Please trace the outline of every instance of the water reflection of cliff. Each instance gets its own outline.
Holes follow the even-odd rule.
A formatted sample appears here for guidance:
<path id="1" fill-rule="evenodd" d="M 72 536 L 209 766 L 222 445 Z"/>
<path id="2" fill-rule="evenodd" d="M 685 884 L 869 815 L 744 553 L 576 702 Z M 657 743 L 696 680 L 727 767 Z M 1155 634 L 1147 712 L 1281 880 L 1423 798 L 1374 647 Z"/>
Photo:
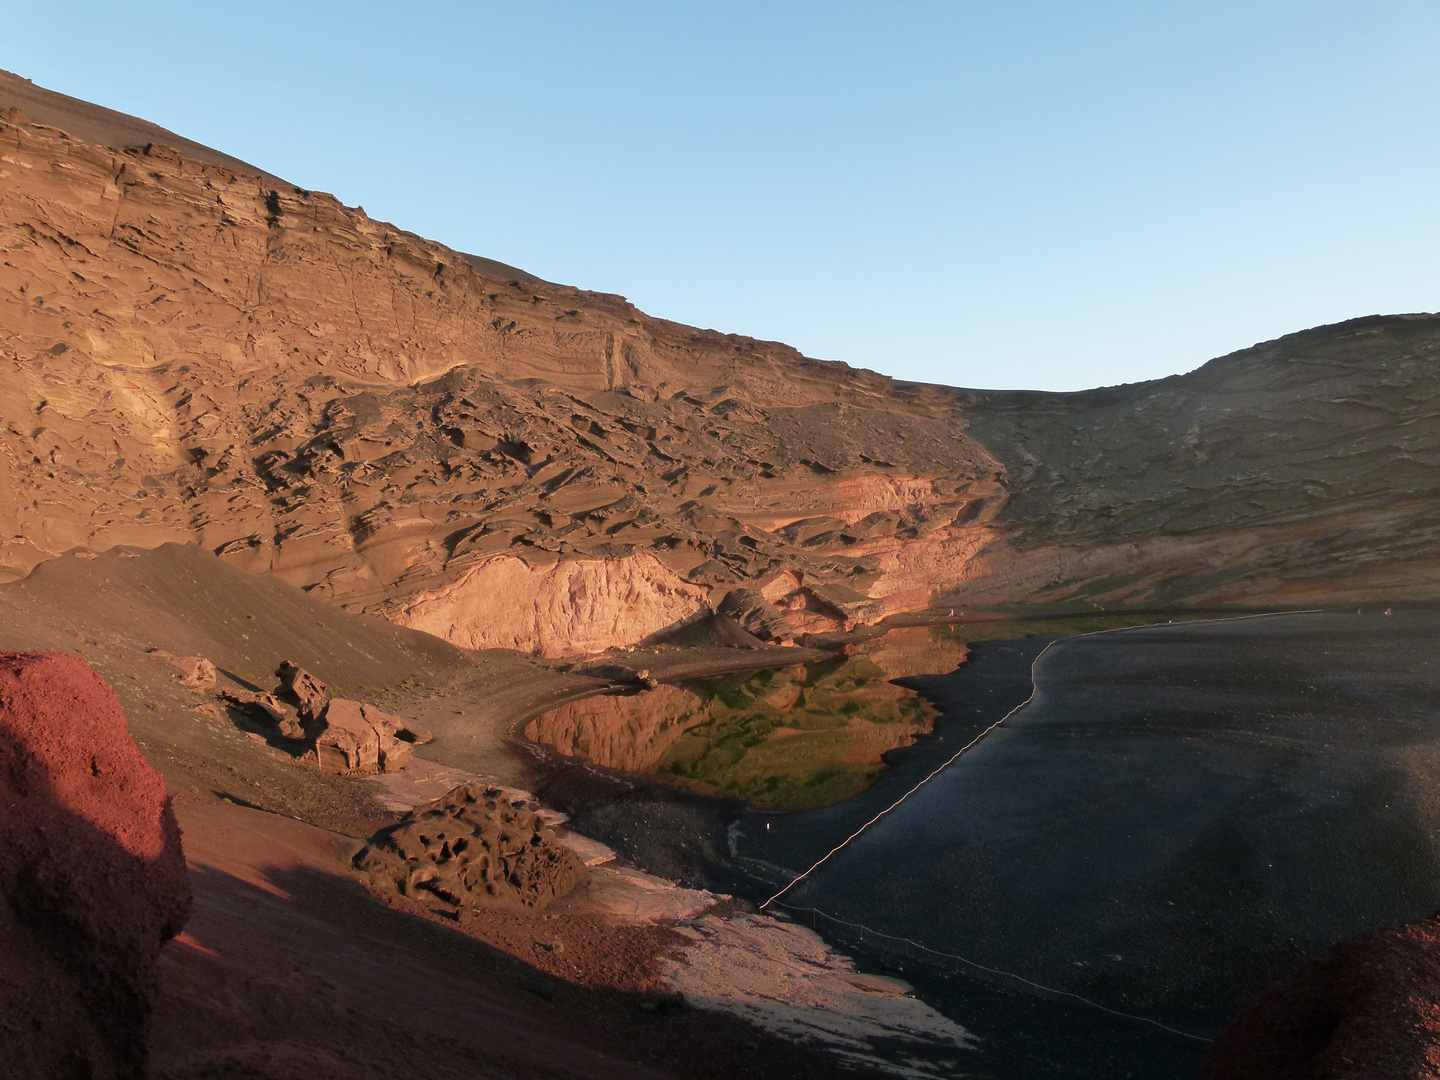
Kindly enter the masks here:
<path id="1" fill-rule="evenodd" d="M 828 805 L 864 789 L 885 769 L 880 757 L 931 729 L 935 713 L 920 696 L 889 681 L 910 675 L 954 670 L 965 658 L 966 646 L 939 631 L 910 627 L 857 647 L 851 656 L 821 664 L 706 679 L 626 697 L 597 697 L 567 704 L 530 722 L 527 737 L 604 766 L 637 773 L 702 794 L 739 798 L 770 809 L 795 810 Z"/>

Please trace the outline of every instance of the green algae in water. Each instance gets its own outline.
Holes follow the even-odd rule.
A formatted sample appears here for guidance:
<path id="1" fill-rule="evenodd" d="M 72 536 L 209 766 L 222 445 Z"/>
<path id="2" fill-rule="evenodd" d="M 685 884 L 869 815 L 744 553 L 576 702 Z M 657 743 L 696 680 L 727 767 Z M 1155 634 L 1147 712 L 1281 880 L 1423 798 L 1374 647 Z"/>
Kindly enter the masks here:
<path id="1" fill-rule="evenodd" d="M 854 656 L 813 665 L 716 677 L 658 689 L 631 697 L 597 697 L 570 704 L 538 718 L 527 727 L 527 734 L 564 752 L 704 795 L 741 799 L 770 810 L 791 811 L 824 807 L 866 789 L 885 769 L 881 756 L 931 730 L 936 713 L 921 697 L 889 680 L 926 672 L 954 670 L 965 657 L 965 644 L 933 628 L 906 628 L 860 646 Z"/>

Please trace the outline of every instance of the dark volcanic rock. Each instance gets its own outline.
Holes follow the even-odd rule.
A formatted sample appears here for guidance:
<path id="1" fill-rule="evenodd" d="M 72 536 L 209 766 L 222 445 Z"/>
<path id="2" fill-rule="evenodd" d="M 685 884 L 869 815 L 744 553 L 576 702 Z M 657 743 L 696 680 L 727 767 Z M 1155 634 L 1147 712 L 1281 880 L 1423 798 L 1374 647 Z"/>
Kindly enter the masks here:
<path id="1" fill-rule="evenodd" d="M 467 784 L 440 799 L 418 807 L 398 825 L 382 832 L 356 857 L 355 866 L 369 875 L 372 885 L 423 900 L 436 899 L 462 915 L 477 907 L 539 910 L 586 880 L 587 868 L 574 852 L 560 844 L 532 807 L 514 801 L 500 789 Z"/>
<path id="2" fill-rule="evenodd" d="M 0 948 L 0 1077 L 140 1077 L 144 1073 L 146 1028 L 156 989 L 160 947 L 183 928 L 191 897 L 178 827 L 161 779 L 143 759 L 130 736 L 118 702 L 104 682 L 80 660 L 63 654 L 2 652 L 0 660 Z"/>
<path id="3" fill-rule="evenodd" d="M 1440 1075 L 1440 916 L 1346 940 L 1291 975 L 1263 989 L 1247 1003 L 1217 1039 L 1201 1073 L 1201 1080 L 1429 1080 Z"/>

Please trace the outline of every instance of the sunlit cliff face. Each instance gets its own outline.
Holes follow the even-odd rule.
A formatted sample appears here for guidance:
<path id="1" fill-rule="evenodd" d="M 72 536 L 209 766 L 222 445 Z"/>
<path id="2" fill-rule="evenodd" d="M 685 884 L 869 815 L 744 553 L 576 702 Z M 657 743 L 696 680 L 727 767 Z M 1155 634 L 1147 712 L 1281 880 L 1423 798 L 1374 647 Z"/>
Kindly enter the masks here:
<path id="1" fill-rule="evenodd" d="M 0 122 L 0 577 L 14 578 L 64 550 L 193 541 L 244 569 L 275 574 L 351 610 L 379 613 L 469 647 L 513 647 L 555 657 L 632 644 L 742 588 L 766 592 L 762 638 L 831 631 L 922 608 L 993 604 L 1265 603 L 1439 596 L 1440 318 L 1380 317 L 1304 332 L 1215 361 L 1189 376 L 1077 394 L 986 393 L 904 384 L 768 343 L 653 320 L 619 298 L 517 277 L 378 221 L 329 197 L 157 146 L 119 151 L 80 141 L 7 110 Z"/>

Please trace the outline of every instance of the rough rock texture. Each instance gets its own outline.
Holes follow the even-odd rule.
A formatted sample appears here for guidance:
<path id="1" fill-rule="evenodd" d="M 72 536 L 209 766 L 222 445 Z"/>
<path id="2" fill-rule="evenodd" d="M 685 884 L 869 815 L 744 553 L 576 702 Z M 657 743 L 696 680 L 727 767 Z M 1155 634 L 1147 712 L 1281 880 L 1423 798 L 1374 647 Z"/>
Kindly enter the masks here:
<path id="1" fill-rule="evenodd" d="M 144 761 L 128 732 L 118 702 L 104 682 L 79 659 L 57 653 L 0 653 L 0 956 L 0 1077 L 139 1077 L 144 1074 L 146 1021 L 157 990 L 157 965 L 161 946 L 181 930 L 190 907 L 190 891 L 178 828 L 160 777 Z"/>
<path id="2" fill-rule="evenodd" d="M 610 560 L 576 559 L 541 565 L 508 555 L 485 560 L 451 586 L 425 592 L 393 613 L 393 620 L 409 628 L 423 630 L 467 648 L 512 648 L 553 656 L 599 652 L 617 643 L 635 643 L 704 609 L 707 590 L 683 580 L 652 555 L 644 554 Z"/>
<path id="3" fill-rule="evenodd" d="M 378 772 L 397 772 L 408 762 L 413 745 L 429 741 L 430 735 L 423 727 L 384 712 L 377 707 L 342 698 L 331 698 L 312 730 L 315 760 L 321 771 L 346 775 L 365 775 Z"/>
<path id="4" fill-rule="evenodd" d="M 89 142 L 13 113 L 0 121 L 0 573 L 13 577 L 65 549 L 192 540 L 245 569 L 271 572 L 350 609 L 385 614 L 468 646 L 506 645 L 556 655 L 634 643 L 742 586 L 754 588 L 787 575 L 804 586 L 766 595 L 793 634 L 828 630 L 933 605 L 1024 602 L 1245 602 L 1440 597 L 1440 318 L 1378 317 L 1305 332 L 1225 357 L 1187 376 L 1079 394 L 983 393 L 901 383 L 771 344 L 650 319 L 621 298 L 554 285 L 400 231 L 326 196 L 259 175 L 200 147 L 185 155 L 69 105 L 49 110 Z M 0 102 L 35 106 L 44 92 L 0 80 Z"/>
<path id="5" fill-rule="evenodd" d="M 243 710 L 262 724 L 277 728 L 284 736 L 295 739 L 304 738 L 305 733 L 298 720 L 287 712 L 284 704 L 271 694 L 227 687 L 219 692 L 221 699 Z"/>
<path id="6" fill-rule="evenodd" d="M 1440 1075 L 1440 920 L 1440 916 L 1348 940 L 1253 997 L 1217 1039 L 1201 1072 L 1201 1080 L 1429 1080 Z"/>
<path id="7" fill-rule="evenodd" d="M 288 660 L 282 660 L 274 673 L 281 682 L 276 695 L 294 703 L 301 721 L 306 723 L 320 719 L 330 698 L 327 686 L 312 674 Z"/>
<path id="8" fill-rule="evenodd" d="M 159 649 L 152 649 L 151 652 L 162 657 L 180 671 L 179 679 L 182 685 L 203 693 L 214 689 L 217 682 L 217 672 L 214 664 L 208 658 L 197 656 L 178 656 Z"/>
<path id="9" fill-rule="evenodd" d="M 376 888 L 396 890 L 405 896 L 436 900 L 462 916 L 477 908 L 541 909 L 588 879 L 585 865 L 573 851 L 559 843 L 532 806 L 522 800 L 514 801 L 501 789 L 466 784 L 436 801 L 418 807 L 399 824 L 379 834 L 354 860 Z"/>

